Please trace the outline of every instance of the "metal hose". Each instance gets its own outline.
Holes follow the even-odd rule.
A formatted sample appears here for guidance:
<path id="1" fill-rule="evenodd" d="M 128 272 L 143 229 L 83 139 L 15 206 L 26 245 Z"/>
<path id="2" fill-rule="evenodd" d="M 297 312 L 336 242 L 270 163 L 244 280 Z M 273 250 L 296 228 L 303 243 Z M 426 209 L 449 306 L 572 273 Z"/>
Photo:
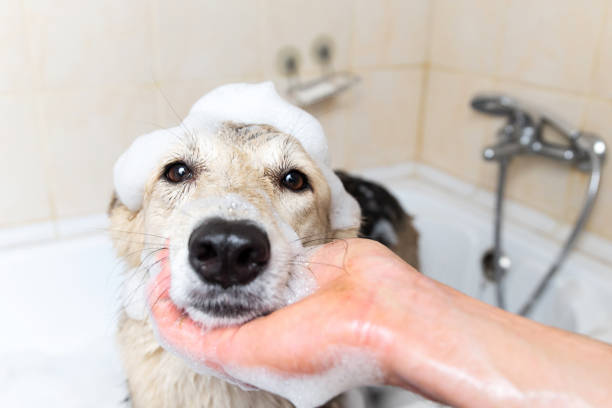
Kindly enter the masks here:
<path id="1" fill-rule="evenodd" d="M 504 159 L 500 161 L 498 176 L 498 185 L 495 212 L 494 237 L 494 246 L 493 261 L 494 279 L 496 290 L 496 298 L 498 307 L 505 309 L 505 303 L 503 283 L 503 271 L 500 264 L 500 259 L 502 255 L 502 230 L 503 210 L 504 194 L 506 182 L 508 159 Z"/>
<path id="2" fill-rule="evenodd" d="M 598 193 L 601 180 L 601 159 L 595 152 L 593 148 L 587 150 L 591 164 L 591 172 L 587 189 L 587 195 L 581 211 L 574 227 L 557 257 L 545 276 L 539 283 L 535 290 L 524 305 L 520 309 L 518 313 L 523 316 L 527 316 L 532 310 L 534 306 L 543 295 L 548 287 L 551 280 L 556 274 L 563 263 L 574 246 L 579 235 L 583 229 L 591 213 Z"/>

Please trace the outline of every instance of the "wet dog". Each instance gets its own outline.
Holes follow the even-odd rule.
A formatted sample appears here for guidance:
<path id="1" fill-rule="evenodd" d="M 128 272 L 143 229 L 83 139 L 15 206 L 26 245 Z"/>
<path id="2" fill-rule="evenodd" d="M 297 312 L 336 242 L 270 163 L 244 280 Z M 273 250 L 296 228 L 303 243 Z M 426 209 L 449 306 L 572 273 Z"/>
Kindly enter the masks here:
<path id="1" fill-rule="evenodd" d="M 204 327 L 217 327 L 243 323 L 289 304 L 305 294 L 313 284 L 303 263 L 306 249 L 335 239 L 358 236 L 360 227 L 363 235 L 379 239 L 395 248 L 409 248 L 415 255 L 416 237 L 410 221 L 394 198 L 381 187 L 341 173 L 339 178 L 327 166 L 326 147 L 322 146 L 320 126 L 310 115 L 280 100 L 270 85 L 239 85 L 214 91 L 199 101 L 180 127 L 155 132 L 135 142 L 115 165 L 115 194 L 109 210 L 115 248 L 128 267 L 125 282 L 123 313 L 118 332 L 119 344 L 128 380 L 131 402 L 134 407 L 283 407 L 292 405 L 278 396 L 262 391 L 246 391 L 214 377 L 196 373 L 182 360 L 166 351 L 156 340 L 148 316 L 143 287 L 156 274 L 160 262 L 167 262 L 171 270 L 170 297 L 175 304 Z M 362 224 L 358 202 L 363 208 L 366 222 Z M 376 199 L 381 206 L 366 205 L 369 199 Z M 340 406 L 340 400 L 334 400 L 328 406 Z M 157 255 L 165 251 L 170 254 L 166 259 Z"/>

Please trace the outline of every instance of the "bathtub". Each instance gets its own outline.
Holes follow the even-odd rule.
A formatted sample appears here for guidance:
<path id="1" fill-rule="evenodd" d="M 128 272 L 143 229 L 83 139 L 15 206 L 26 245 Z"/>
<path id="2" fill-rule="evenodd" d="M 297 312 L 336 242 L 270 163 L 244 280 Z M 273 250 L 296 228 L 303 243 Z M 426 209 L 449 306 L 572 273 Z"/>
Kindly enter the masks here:
<path id="1" fill-rule="evenodd" d="M 18 229 L 0 230 L 0 272 L 3 284 L 3 294 L 0 298 L 3 327 L 0 334 L 0 407 L 121 407 L 127 391 L 114 343 L 114 334 L 117 317 L 121 266 L 114 257 L 110 241 L 104 232 L 107 222 L 103 215 L 38 224 Z M 406 164 L 392 167 L 366 170 L 363 175 L 387 185 L 397 196 L 407 211 L 413 215 L 420 235 L 421 272 L 482 300 L 494 304 L 494 287 L 482 277 L 481 256 L 491 246 L 493 195 L 421 164 Z M 586 234 L 531 316 L 537 321 L 612 342 L 612 243 Z M 515 203 L 509 203 L 505 243 L 506 251 L 513 261 L 506 285 L 509 310 L 516 310 L 529 295 L 548 267 L 569 227 Z M 404 398 L 401 404 L 407 404 L 412 398 Z"/>

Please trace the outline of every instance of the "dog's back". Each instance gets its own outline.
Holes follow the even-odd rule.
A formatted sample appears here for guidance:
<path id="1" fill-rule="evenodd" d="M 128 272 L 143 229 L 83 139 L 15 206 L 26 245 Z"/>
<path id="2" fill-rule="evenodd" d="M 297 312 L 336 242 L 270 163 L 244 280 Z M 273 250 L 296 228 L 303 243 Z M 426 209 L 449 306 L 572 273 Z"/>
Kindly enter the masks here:
<path id="1" fill-rule="evenodd" d="M 346 191 L 356 199 L 361 209 L 362 221 L 359 232 L 360 236 L 378 241 L 391 249 L 416 269 L 419 270 L 418 243 L 419 235 L 413 224 L 413 217 L 405 212 L 398 200 L 383 186 L 368 180 L 337 170 L 336 172 L 343 184 Z"/>

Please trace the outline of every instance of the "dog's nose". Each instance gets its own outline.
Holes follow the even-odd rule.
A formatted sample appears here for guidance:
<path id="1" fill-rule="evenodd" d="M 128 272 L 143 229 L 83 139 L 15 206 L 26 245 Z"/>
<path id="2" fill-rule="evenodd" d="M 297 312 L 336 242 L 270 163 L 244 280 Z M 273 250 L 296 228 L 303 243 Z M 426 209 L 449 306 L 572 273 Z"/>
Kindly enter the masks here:
<path id="1" fill-rule="evenodd" d="M 189 262 L 199 276 L 208 283 L 216 284 L 226 288 L 236 285 L 245 285 L 257 277 L 266 266 L 270 258 L 270 244 L 266 233 L 255 225 L 247 221 L 230 221 L 217 218 L 207 221 L 193 231 L 190 237 L 188 245 L 189 253 Z"/>

